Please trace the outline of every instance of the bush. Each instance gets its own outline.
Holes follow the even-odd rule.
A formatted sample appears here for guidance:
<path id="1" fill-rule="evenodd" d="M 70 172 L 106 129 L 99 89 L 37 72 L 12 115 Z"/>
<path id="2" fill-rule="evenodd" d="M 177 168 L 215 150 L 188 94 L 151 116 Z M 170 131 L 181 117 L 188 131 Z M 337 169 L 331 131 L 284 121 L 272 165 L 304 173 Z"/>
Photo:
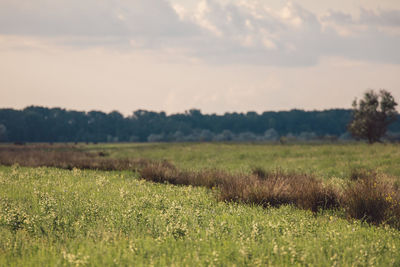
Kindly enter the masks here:
<path id="1" fill-rule="evenodd" d="M 339 204 L 337 192 L 332 187 L 324 186 L 323 183 L 312 176 L 306 174 L 286 173 L 281 170 L 277 170 L 273 172 L 267 172 L 260 168 L 255 168 L 252 175 L 241 175 L 221 185 L 221 197 L 225 200 L 238 200 L 245 203 L 258 204 L 264 206 L 278 206 L 284 204 L 292 204 L 300 208 L 311 210 L 315 212 L 321 209 L 337 208 Z"/>
<path id="2" fill-rule="evenodd" d="M 342 203 L 349 217 L 359 219 L 369 223 L 376 224 L 385 223 L 396 227 L 400 227 L 400 195 L 393 184 L 387 181 L 380 176 L 373 172 L 367 172 L 363 177 L 360 171 L 357 180 L 349 183 L 345 189 L 342 198 L 343 198 Z"/>

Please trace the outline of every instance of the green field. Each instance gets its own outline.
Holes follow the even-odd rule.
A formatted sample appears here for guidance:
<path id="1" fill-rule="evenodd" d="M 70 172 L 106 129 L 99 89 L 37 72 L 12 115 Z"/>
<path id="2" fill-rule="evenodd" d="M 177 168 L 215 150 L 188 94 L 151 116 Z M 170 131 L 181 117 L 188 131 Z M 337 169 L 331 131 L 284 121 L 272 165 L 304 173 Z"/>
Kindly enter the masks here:
<path id="1" fill-rule="evenodd" d="M 294 171 L 312 173 L 322 178 L 346 178 L 352 169 L 359 168 L 375 169 L 389 175 L 400 177 L 400 145 L 388 144 L 376 144 L 372 145 L 362 144 L 319 144 L 311 145 L 307 144 L 293 145 L 256 144 L 226 143 L 199 143 L 195 144 L 177 143 L 161 144 L 112 144 L 83 146 L 81 150 L 98 152 L 103 151 L 108 153 L 110 157 L 123 158 L 134 158 L 167 159 L 179 167 L 187 169 L 193 169 L 214 168 L 231 171 L 242 171 L 247 172 L 254 167 L 262 167 L 270 171 L 279 168 Z"/>
<path id="2" fill-rule="evenodd" d="M 84 170 L 61 170 L 53 168 L 28 168 L 16 166 L 4 167 L 0 168 L 0 266 L 146 266 L 150 265 L 199 266 L 265 265 L 280 266 L 400 266 L 400 231 L 385 225 L 374 226 L 355 220 L 346 219 L 341 211 L 324 211 L 317 214 L 289 206 L 265 209 L 259 206 L 222 202 L 218 200 L 218 190 L 199 187 L 159 184 L 142 181 L 138 173 L 123 171 L 108 172 Z M 400 175 L 400 145 L 295 145 L 223 144 L 102 144 L 98 145 L 79 146 L 80 150 L 106 153 L 107 157 L 120 158 L 134 158 L 167 159 L 180 168 L 194 170 L 213 168 L 235 172 L 249 172 L 254 167 L 262 167 L 268 170 L 279 168 L 286 170 L 311 173 L 324 180 L 339 183 L 346 182 L 353 168 L 373 169 L 397 179 Z"/>

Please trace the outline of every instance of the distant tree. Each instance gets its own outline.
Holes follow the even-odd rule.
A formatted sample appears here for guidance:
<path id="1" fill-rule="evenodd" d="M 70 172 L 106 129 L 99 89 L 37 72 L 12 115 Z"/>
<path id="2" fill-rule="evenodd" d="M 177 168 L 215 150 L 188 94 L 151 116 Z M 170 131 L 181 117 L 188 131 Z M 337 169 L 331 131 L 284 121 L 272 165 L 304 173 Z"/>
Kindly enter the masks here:
<path id="1" fill-rule="evenodd" d="M 240 133 L 235 137 L 234 141 L 244 142 L 255 141 L 257 140 L 257 135 L 253 134 L 255 133 L 249 132 L 247 132 L 249 131 Z"/>
<path id="2" fill-rule="evenodd" d="M 220 142 L 223 141 L 232 141 L 234 138 L 234 134 L 229 130 L 223 130 L 222 132 L 214 137 L 214 141 Z"/>
<path id="3" fill-rule="evenodd" d="M 391 93 L 385 90 L 380 90 L 379 93 L 375 93 L 372 89 L 365 93 L 363 98 L 358 101 L 355 99 L 352 104 L 353 108 L 353 117 L 348 127 L 349 132 L 357 139 L 367 139 L 369 143 L 379 142 L 381 138 L 386 132 L 389 125 L 396 120 L 396 115 L 397 113 L 395 108 L 397 105 Z"/>
<path id="4" fill-rule="evenodd" d="M 7 133 L 7 128 L 2 124 L 0 124 L 0 142 L 6 141 L 7 137 L 6 135 Z"/>
<path id="5" fill-rule="evenodd" d="M 107 113 L 97 111 L 85 112 L 69 110 L 58 108 L 50 108 L 31 106 L 21 110 L 5 109 L 0 108 L 0 123 L 6 128 L 0 127 L 0 141 L 13 142 L 101 142 L 114 141 L 125 142 L 129 141 L 140 142 L 146 142 L 151 134 L 155 134 L 150 139 L 155 141 L 160 139 L 164 142 L 179 141 L 234 141 L 238 138 L 242 139 L 255 139 L 261 141 L 278 141 L 280 136 L 286 136 L 289 132 L 301 138 L 303 132 L 314 133 L 319 137 L 327 135 L 341 136 L 347 132 L 347 128 L 352 116 L 352 110 L 338 109 L 319 111 L 307 111 L 297 110 L 273 112 L 266 112 L 259 114 L 255 112 L 239 113 L 227 113 L 223 115 L 211 114 L 202 114 L 200 110 L 193 109 L 186 112 L 168 115 L 164 112 L 158 112 L 142 110 L 137 110 L 130 116 L 126 117 L 115 111 Z M 400 118 L 387 129 L 393 133 L 400 132 Z M 249 133 L 255 134 L 252 137 Z"/>
<path id="6" fill-rule="evenodd" d="M 279 133 L 273 128 L 269 128 L 271 129 L 266 130 L 264 134 L 264 139 L 267 141 L 277 141 L 279 138 Z"/>
<path id="7" fill-rule="evenodd" d="M 182 132 L 178 130 L 174 133 L 169 135 L 168 134 L 167 141 L 178 142 L 182 142 L 184 138 L 184 134 Z"/>
<path id="8" fill-rule="evenodd" d="M 165 137 L 164 134 L 150 134 L 147 139 L 148 142 L 161 142 L 165 141 Z"/>
<path id="9" fill-rule="evenodd" d="M 200 140 L 198 141 L 207 142 L 212 141 L 214 137 L 214 135 L 210 130 L 206 129 L 205 130 L 203 129 L 200 133 Z"/>
<path id="10" fill-rule="evenodd" d="M 129 142 L 139 142 L 140 140 L 138 136 L 133 135 L 129 137 Z"/>
<path id="11" fill-rule="evenodd" d="M 346 133 L 341 134 L 338 139 L 341 141 L 349 141 L 354 140 L 352 136 L 349 132 L 344 132 Z"/>
<path id="12" fill-rule="evenodd" d="M 317 135 L 313 132 L 301 132 L 298 137 L 299 140 L 304 141 L 316 140 L 317 139 Z"/>

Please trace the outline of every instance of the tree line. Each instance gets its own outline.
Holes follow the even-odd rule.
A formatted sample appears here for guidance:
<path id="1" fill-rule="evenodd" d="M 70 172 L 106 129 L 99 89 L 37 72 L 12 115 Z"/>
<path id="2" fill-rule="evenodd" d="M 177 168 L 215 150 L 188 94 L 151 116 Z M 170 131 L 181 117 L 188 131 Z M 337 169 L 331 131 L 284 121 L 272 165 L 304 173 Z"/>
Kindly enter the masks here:
<path id="1" fill-rule="evenodd" d="M 352 118 L 352 109 L 333 109 L 321 111 L 307 111 L 294 109 L 289 111 L 269 112 L 226 113 L 222 115 L 212 114 L 203 114 L 199 109 L 192 109 L 183 113 L 168 115 L 164 112 L 158 112 L 143 110 L 134 111 L 131 116 L 124 116 L 116 111 L 106 113 L 99 111 L 82 112 L 57 108 L 50 108 L 35 106 L 30 106 L 21 110 L 9 109 L 0 109 L 0 141 L 5 142 L 124 142 L 175 141 L 275 141 L 282 137 L 287 139 L 294 138 L 302 140 L 327 138 L 332 139 L 349 137 L 347 128 Z M 396 133 L 400 133 L 400 122 L 398 118 L 389 128 L 389 133 L 397 137 Z"/>

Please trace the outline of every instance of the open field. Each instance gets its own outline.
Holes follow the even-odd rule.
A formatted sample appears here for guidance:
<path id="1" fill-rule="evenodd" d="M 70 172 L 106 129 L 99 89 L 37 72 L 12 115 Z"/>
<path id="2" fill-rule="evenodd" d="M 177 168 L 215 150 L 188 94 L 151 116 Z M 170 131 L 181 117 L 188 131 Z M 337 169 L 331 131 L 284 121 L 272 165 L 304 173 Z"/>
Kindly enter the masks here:
<path id="1" fill-rule="evenodd" d="M 311 145 L 307 144 L 291 145 L 261 144 L 231 143 L 174 143 L 168 144 L 162 143 L 154 144 L 107 144 L 83 146 L 81 149 L 85 151 L 106 152 L 111 158 L 133 158 L 166 159 L 181 168 L 192 169 L 215 168 L 230 171 L 250 171 L 252 167 L 262 167 L 268 170 L 273 170 L 277 168 L 294 171 L 312 173 L 322 178 L 330 178 L 334 177 L 343 178 L 348 177 L 352 169 L 359 168 L 377 169 L 387 174 L 400 177 L 400 145 L 390 144 L 376 144 L 372 145 L 362 144 L 319 144 Z"/>
<path id="2" fill-rule="evenodd" d="M 141 179 L 140 171 L 132 171 L 144 164 L 144 159 L 159 160 L 168 160 L 183 171 L 199 171 L 205 169 L 216 169 L 231 173 L 250 173 L 256 166 L 265 170 L 275 170 L 279 168 L 285 171 L 309 174 L 327 184 L 340 185 L 346 184 L 355 170 L 374 169 L 395 183 L 400 175 L 400 150 L 398 145 L 292 145 L 286 146 L 250 144 L 208 144 L 118 144 L 82 145 L 75 147 L 74 151 L 100 155 L 102 159 L 129 159 L 134 169 L 122 171 L 64 170 L 52 168 L 0 167 L 0 265 L 12 266 L 47 265 L 73 266 L 78 265 L 178 265 L 262 265 L 289 266 L 293 265 L 344 266 L 356 265 L 395 266 L 400 264 L 400 231 L 387 225 L 374 226 L 347 217 L 343 210 L 323 210 L 315 213 L 288 205 L 264 208 L 259 205 L 248 205 L 227 201 L 221 201 L 219 188 L 194 187 L 152 183 Z M 46 151 L 65 150 L 63 146 L 53 145 L 39 148 Z M 7 146 L 0 146 L 0 153 L 6 150 Z"/>
<path id="3" fill-rule="evenodd" d="M 400 144 L 376 144 L 372 145 L 364 144 L 299 144 L 287 145 L 251 143 L 131 143 L 117 144 L 93 144 L 87 145 L 83 144 L 73 145 L 30 145 L 21 147 L 10 145 L 0 145 L 0 152 L 6 148 L 20 149 L 31 148 L 36 151 L 38 146 L 41 150 L 58 151 L 71 150 L 85 152 L 104 153 L 105 158 L 168 160 L 180 168 L 197 170 L 207 168 L 214 168 L 234 172 L 241 171 L 248 172 L 254 167 L 262 167 L 268 170 L 274 170 L 278 168 L 293 171 L 311 173 L 323 178 L 347 178 L 350 174 L 352 169 L 359 168 L 374 169 L 389 175 L 400 177 Z"/>

